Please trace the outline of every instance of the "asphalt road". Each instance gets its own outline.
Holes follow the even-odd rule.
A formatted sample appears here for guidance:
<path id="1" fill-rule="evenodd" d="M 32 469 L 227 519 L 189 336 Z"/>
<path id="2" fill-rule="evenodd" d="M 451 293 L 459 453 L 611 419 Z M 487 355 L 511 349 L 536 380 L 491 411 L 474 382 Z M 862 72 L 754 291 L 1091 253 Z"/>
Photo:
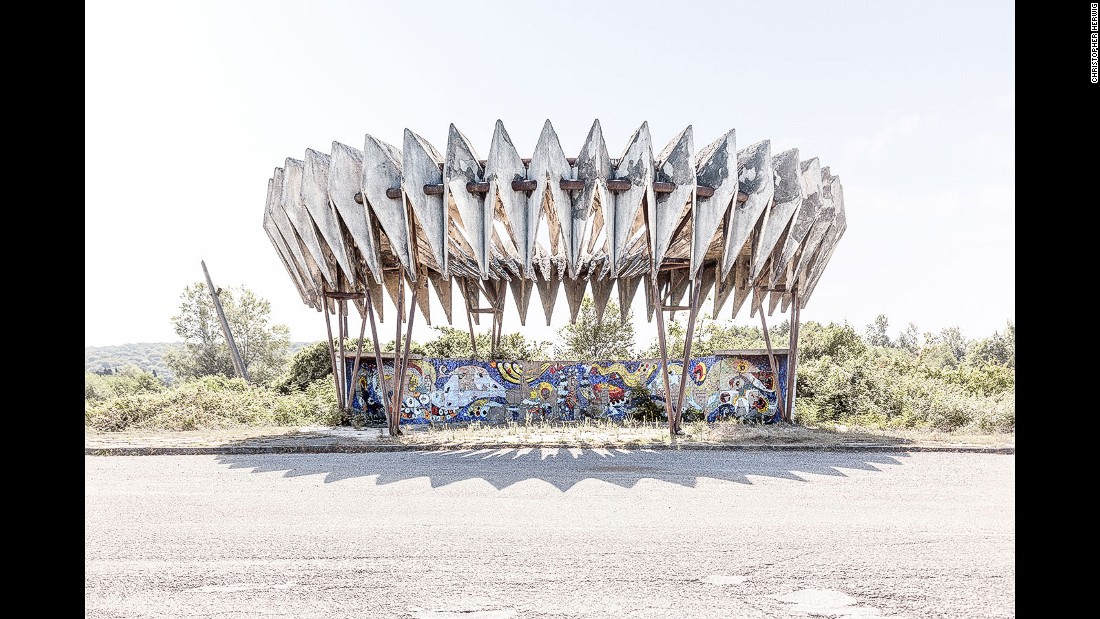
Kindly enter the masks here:
<path id="1" fill-rule="evenodd" d="M 612 617 L 716 618 L 796 617 L 1015 618 L 1015 456 L 1003 454 L 561 450 L 538 449 L 476 452 L 110 457 L 85 456 L 85 617 L 104 617 L 402 617 L 429 619 Z"/>

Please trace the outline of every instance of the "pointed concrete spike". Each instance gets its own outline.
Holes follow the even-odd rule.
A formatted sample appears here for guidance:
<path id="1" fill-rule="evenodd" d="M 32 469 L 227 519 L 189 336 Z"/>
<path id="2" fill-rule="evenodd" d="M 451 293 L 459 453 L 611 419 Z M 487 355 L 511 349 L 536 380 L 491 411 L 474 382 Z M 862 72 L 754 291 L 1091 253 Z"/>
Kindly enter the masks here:
<path id="1" fill-rule="evenodd" d="M 774 197 L 774 172 L 770 141 L 766 140 L 752 145 L 739 152 L 737 160 L 739 192 L 745 193 L 748 197 L 744 203 L 736 204 L 732 210 L 731 224 L 727 232 L 727 243 L 724 251 L 738 253 L 747 243 L 752 244 L 751 238 L 754 230 L 766 230 L 770 212 L 769 208 Z M 767 254 L 761 255 L 757 247 L 750 247 L 756 259 L 750 264 L 750 279 L 755 280 L 763 263 L 768 258 Z"/>
<path id="2" fill-rule="evenodd" d="M 651 246 L 656 223 L 652 206 L 656 203 L 653 188 L 655 173 L 652 140 L 646 121 L 632 134 L 613 172 L 614 178 L 631 180 L 630 190 L 613 193 L 613 215 L 606 223 L 612 232 L 609 236 L 610 246 L 611 277 L 617 277 L 620 272 L 620 264 L 632 246 L 632 240 L 649 237 Z M 643 203 L 647 204 L 651 222 L 640 216 Z"/>
<path id="3" fill-rule="evenodd" d="M 654 264 L 660 266 L 663 262 L 674 233 L 679 229 L 683 220 L 694 213 L 696 180 L 694 161 L 695 157 L 692 127 L 689 125 L 668 144 L 661 153 L 657 155 L 654 180 L 673 183 L 675 187 L 671 193 L 655 194 L 654 227 L 651 233 L 653 242 L 652 247 Z"/>
<path id="4" fill-rule="evenodd" d="M 428 270 L 428 278 L 432 283 L 449 325 L 453 325 L 452 312 L 452 285 L 451 278 L 443 276 L 440 272 L 433 270 Z"/>
<path id="5" fill-rule="evenodd" d="M 317 287 L 313 282 L 305 265 L 300 244 L 282 206 L 283 186 L 283 168 L 276 168 L 273 177 L 269 179 L 267 199 L 265 205 L 264 226 L 281 257 L 304 302 L 311 307 L 317 308 L 316 300 L 318 293 Z"/>
<path id="6" fill-rule="evenodd" d="M 595 312 L 597 322 L 602 321 L 613 288 L 616 280 L 608 278 L 604 279 L 592 279 L 590 283 L 592 292 Z"/>
<path id="7" fill-rule="evenodd" d="M 550 327 L 558 291 L 560 287 L 560 281 L 553 272 L 554 268 L 551 262 L 549 268 L 544 268 L 540 262 L 539 265 L 540 277 L 536 278 L 535 283 L 538 289 L 540 298 L 546 319 L 546 325 Z"/>
<path id="8" fill-rule="evenodd" d="M 834 223 L 836 216 L 835 209 L 830 200 L 823 200 L 822 206 L 819 210 L 812 226 L 805 238 L 799 260 L 795 263 L 794 272 L 800 274 L 795 283 L 800 285 L 806 282 L 800 278 L 803 273 L 808 276 L 813 264 L 819 257 L 819 247 L 829 229 Z"/>
<path id="9" fill-rule="evenodd" d="M 570 323 L 575 324 L 588 281 L 587 279 L 568 279 L 561 282 L 566 296 L 567 305 L 570 312 Z"/>
<path id="10" fill-rule="evenodd" d="M 726 303 L 734 289 L 734 283 L 735 275 L 732 271 L 723 278 L 717 280 L 714 303 L 712 313 L 712 319 L 717 319 L 719 313 Z M 720 273 L 720 268 L 715 274 Z"/>
<path id="11" fill-rule="evenodd" d="M 365 204 L 360 204 L 355 201 L 355 193 L 362 193 L 362 173 L 363 155 L 361 151 L 350 146 L 334 141 L 331 148 L 328 195 L 334 204 L 341 219 L 368 268 L 369 273 L 363 274 L 364 279 L 370 277 L 381 279 L 381 262 L 373 219 L 370 209 Z"/>
<path id="12" fill-rule="evenodd" d="M 473 251 L 482 279 L 489 279 L 489 258 L 492 212 L 486 208 L 485 194 L 468 192 L 467 183 L 480 183 L 484 175 L 479 157 L 470 141 L 452 123 L 449 127 L 443 173 L 444 192 L 442 205 L 449 205 L 453 200 L 458 216 L 451 221 L 451 232 L 460 235 Z"/>
<path id="13" fill-rule="evenodd" d="M 480 290 L 477 285 L 477 280 L 466 277 L 455 279 L 459 284 L 460 292 L 464 298 L 465 308 L 467 311 L 480 308 L 481 298 Z M 475 325 L 480 325 L 480 313 L 475 312 L 470 314 Z"/>
<path id="14" fill-rule="evenodd" d="M 799 150 L 790 149 L 773 156 L 772 160 L 773 176 L 773 197 L 766 224 L 761 233 L 757 248 L 757 254 L 764 260 L 772 258 L 772 272 L 762 270 L 757 273 L 756 280 L 771 287 L 775 284 L 774 277 L 791 222 L 802 203 L 803 197 L 799 166 Z"/>
<path id="15" fill-rule="evenodd" d="M 831 196 L 831 186 L 828 182 L 829 177 L 828 168 L 819 169 L 819 177 L 816 184 L 820 201 L 819 207 L 815 213 L 813 223 L 801 244 L 798 258 L 793 262 L 792 272 L 796 274 L 793 282 L 800 290 L 800 298 L 803 286 L 814 262 L 819 258 L 820 254 L 819 248 L 828 230 L 834 223 L 836 212 Z M 826 190 L 830 190 L 830 195 L 826 196 Z M 812 173 L 812 167 L 807 173 Z"/>
<path id="16" fill-rule="evenodd" d="M 415 299 L 421 314 L 424 318 L 426 324 L 431 326 L 430 305 L 430 295 L 428 282 L 429 278 L 422 276 L 416 281 L 415 292 Z"/>
<path id="17" fill-rule="evenodd" d="M 412 240 L 409 234 L 409 224 L 404 200 L 400 198 L 389 198 L 386 194 L 387 189 L 402 187 L 402 153 L 396 147 L 365 134 L 363 154 L 361 188 L 366 204 L 378 222 L 382 233 L 386 236 L 392 251 L 403 268 L 410 272 L 414 272 Z M 376 282 L 382 283 L 383 274 L 375 273 Z"/>
<path id="18" fill-rule="evenodd" d="M 781 298 L 782 294 L 777 292 L 770 292 L 769 295 L 768 305 L 769 303 L 768 315 L 769 317 L 773 315 L 775 310 L 778 305 Z"/>
<path id="19" fill-rule="evenodd" d="M 331 160 L 330 155 L 307 148 L 305 154 L 302 187 L 302 195 L 303 201 L 328 249 L 329 254 L 343 274 L 342 282 L 356 282 L 359 278 L 359 273 L 352 266 L 349 256 L 349 248 L 345 246 L 340 222 L 336 211 L 328 195 L 329 175 Z"/>
<path id="20" fill-rule="evenodd" d="M 299 272 L 296 267 L 292 265 L 293 258 L 289 257 L 289 253 L 282 238 L 281 234 L 276 227 L 273 221 L 265 213 L 264 222 L 264 230 L 276 251 L 287 272 L 290 277 L 304 304 L 311 305 L 311 301 L 306 291 L 306 286 L 301 279 Z"/>
<path id="21" fill-rule="evenodd" d="M 720 224 L 734 204 L 738 191 L 736 144 L 736 131 L 732 129 L 699 151 L 696 157 L 696 174 L 698 184 L 714 188 L 714 194 L 706 198 L 697 198 L 696 208 L 700 213 L 696 220 L 700 225 L 702 234 L 696 235 L 693 241 L 696 252 L 703 251 Z M 727 252 L 723 259 L 721 277 L 725 277 L 731 268 L 736 252 L 730 257 Z M 708 229 L 713 235 L 706 239 Z"/>
<path id="22" fill-rule="evenodd" d="M 809 160 L 800 162 L 800 180 L 803 198 L 802 203 L 792 219 L 789 232 L 782 252 L 774 267 L 785 270 L 790 268 L 796 252 L 802 245 L 814 222 L 823 204 L 821 197 L 821 178 L 819 161 L 816 157 Z"/>
<path id="23" fill-rule="evenodd" d="M 533 192 L 530 199 L 541 203 L 546 200 L 546 207 L 541 212 L 547 219 L 550 235 L 551 247 L 547 248 L 553 255 L 568 259 L 571 254 L 570 244 L 573 234 L 572 199 L 569 192 L 561 189 L 560 182 L 561 178 L 573 179 L 573 171 L 560 145 L 559 139 L 548 119 L 544 125 L 528 168 L 528 179 L 536 181 L 536 188 Z M 571 261 L 567 266 L 571 269 L 575 266 Z"/>
<path id="24" fill-rule="evenodd" d="M 533 291 L 536 285 L 535 282 L 526 278 L 516 277 L 508 282 L 512 292 L 512 296 L 515 301 L 518 314 L 521 326 L 525 326 L 525 323 Z"/>
<path id="25" fill-rule="evenodd" d="M 715 286 L 717 274 L 719 267 L 716 265 L 703 267 L 699 277 L 699 296 L 700 310 L 703 303 L 709 296 Z"/>
<path id="26" fill-rule="evenodd" d="M 367 316 L 366 306 L 365 303 L 365 299 L 361 298 L 355 298 L 351 299 L 351 303 L 355 309 L 361 319 L 365 319 Z"/>
<path id="27" fill-rule="evenodd" d="M 633 300 L 636 295 L 639 285 L 643 281 L 643 276 L 632 276 L 634 277 L 621 278 L 617 280 L 618 296 L 622 322 L 626 322 L 628 319 Z"/>
<path id="28" fill-rule="evenodd" d="M 654 295 L 653 280 L 653 276 L 650 272 L 646 272 L 643 276 L 643 286 L 646 299 L 647 315 L 647 322 L 652 322 L 658 306 L 662 302 Z M 660 277 L 658 274 L 658 284 L 660 281 Z"/>
<path id="29" fill-rule="evenodd" d="M 377 281 L 373 278 L 368 278 L 366 284 L 369 291 L 375 314 L 378 322 L 384 322 L 384 311 L 383 284 Z"/>
<path id="30" fill-rule="evenodd" d="M 492 200 L 499 201 L 500 208 L 504 215 L 504 222 L 513 244 L 518 251 L 518 258 L 526 273 L 531 271 L 535 245 L 535 232 L 538 221 L 537 212 L 532 213 L 528 206 L 528 198 L 526 192 L 513 190 L 511 186 L 512 181 L 526 179 L 526 167 L 511 140 L 501 121 L 497 119 L 485 169 L 485 179 L 490 185 L 486 200 L 492 205 Z"/>
<path id="31" fill-rule="evenodd" d="M 606 225 L 605 210 L 611 202 L 610 194 L 606 186 L 606 181 L 611 173 L 611 163 L 598 118 L 592 125 L 580 152 L 575 160 L 574 171 L 576 179 L 585 181 L 584 189 L 574 194 L 572 218 L 571 256 L 574 266 L 578 264 L 583 253 L 606 252 L 608 244 L 606 240 L 596 246 L 598 239 L 606 239 L 606 232 L 600 233 Z"/>
<path id="32" fill-rule="evenodd" d="M 827 232 L 821 244 L 821 256 L 813 266 L 807 280 L 800 291 L 799 302 L 800 308 L 804 308 L 812 294 L 840 239 L 846 230 L 846 217 L 844 209 L 843 190 L 838 177 L 831 177 L 830 182 L 831 198 L 835 211 L 834 223 Z"/>
<path id="33" fill-rule="evenodd" d="M 319 288 L 324 287 L 334 290 L 338 279 L 333 264 L 329 263 L 313 220 L 305 206 L 301 193 L 305 161 L 286 158 L 284 166 L 285 177 L 284 181 L 283 206 L 297 237 L 302 244 L 310 272 Z"/>
<path id="34" fill-rule="evenodd" d="M 392 301 L 396 308 L 399 305 L 398 301 L 400 294 L 400 281 L 403 276 L 399 271 L 393 270 L 384 271 L 384 286 Z M 404 317 L 399 314 L 395 317 L 400 321 L 404 321 Z"/>
<path id="35" fill-rule="evenodd" d="M 754 286 L 750 295 L 749 312 L 749 318 L 755 317 L 758 310 L 760 310 L 764 292 L 762 287 Z"/>
<path id="36" fill-rule="evenodd" d="M 732 272 L 734 279 L 733 309 L 731 318 L 736 318 L 746 299 L 751 295 L 752 289 L 752 284 L 749 278 L 750 268 L 750 255 L 746 252 L 742 252 L 735 262 Z"/>
<path id="37" fill-rule="evenodd" d="M 301 244 L 284 207 L 284 189 L 285 174 L 283 168 L 275 168 L 271 190 L 272 200 L 268 209 L 268 214 L 280 233 L 288 253 L 294 259 L 290 262 L 296 269 L 305 288 L 306 294 L 310 297 L 312 306 L 318 308 L 317 301 L 321 284 L 313 279 Z"/>
<path id="38" fill-rule="evenodd" d="M 448 209 L 443 195 L 429 195 L 424 192 L 424 186 L 443 184 L 443 176 L 438 165 L 444 161 L 436 149 L 420 136 L 405 128 L 401 154 L 403 176 L 401 186 L 404 198 L 411 206 L 416 219 L 415 225 L 419 227 L 418 234 L 426 237 L 428 247 L 418 247 L 417 251 L 431 255 L 444 274 L 448 274 Z"/>

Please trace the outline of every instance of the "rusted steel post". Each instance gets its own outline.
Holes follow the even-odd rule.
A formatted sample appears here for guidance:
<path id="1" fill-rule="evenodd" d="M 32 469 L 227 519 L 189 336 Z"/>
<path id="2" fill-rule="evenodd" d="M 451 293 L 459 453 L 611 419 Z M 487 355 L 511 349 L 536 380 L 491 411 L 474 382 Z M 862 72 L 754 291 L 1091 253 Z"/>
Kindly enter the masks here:
<path id="1" fill-rule="evenodd" d="M 342 411 L 344 410 L 343 395 L 343 390 L 340 382 L 333 340 L 333 334 L 327 299 L 322 296 L 323 311 L 325 318 L 328 343 L 328 348 L 336 392 L 338 408 Z"/>
<path id="2" fill-rule="evenodd" d="M 684 399 L 689 373 L 689 363 L 695 323 L 698 312 L 701 283 L 699 275 L 692 281 L 692 293 L 689 310 L 688 322 L 685 337 L 684 354 L 679 391 L 675 415 L 676 419 L 675 428 L 675 433 L 681 433 L 681 422 L 684 403 Z"/>
<path id="3" fill-rule="evenodd" d="M 348 382 L 347 378 L 345 340 L 347 335 L 347 304 L 345 299 L 339 299 L 338 303 L 339 317 L 338 327 L 340 332 L 339 337 L 339 347 L 338 364 L 340 372 L 340 379 L 341 391 L 346 395 Z M 343 399 L 343 408 L 346 410 L 351 409 L 348 397 L 344 395 Z"/>
<path id="4" fill-rule="evenodd" d="M 225 337 L 230 351 L 231 360 L 235 371 L 238 377 L 250 382 L 246 367 L 237 347 L 223 310 L 219 296 L 218 291 L 214 286 L 204 261 L 200 261 L 202 266 L 207 284 Z"/>
<path id="5" fill-rule="evenodd" d="M 390 421 L 389 430 L 391 437 L 399 434 L 399 423 L 401 411 L 401 403 L 398 383 L 399 363 L 401 348 L 401 325 L 404 308 L 404 277 L 403 272 L 399 277 L 396 309 L 395 316 L 396 329 L 393 358 L 393 377 L 394 381 L 392 406 L 394 413 Z"/>
<path id="6" fill-rule="evenodd" d="M 411 339 L 416 309 L 416 287 L 414 283 L 410 282 L 411 295 L 409 309 L 408 324 L 404 343 L 404 347 L 400 370 L 399 381 L 396 388 L 396 399 L 399 405 L 402 402 L 406 377 L 411 349 Z M 398 416 L 397 422 L 391 430 L 391 435 L 399 435 L 403 433 L 400 429 L 399 424 L 400 420 Z M 395 374 L 395 379 L 399 378 Z"/>
<path id="7" fill-rule="evenodd" d="M 478 354 L 477 351 L 476 338 L 474 333 L 472 317 L 472 309 L 469 303 L 469 298 L 467 294 L 467 284 L 465 280 L 462 280 L 462 294 L 465 306 L 467 310 L 467 314 L 469 333 L 473 357 L 477 358 Z"/>
<path id="8" fill-rule="evenodd" d="M 787 385 L 787 392 L 788 403 L 783 420 L 792 424 L 796 395 L 797 383 L 796 379 L 798 352 L 798 336 L 800 317 L 800 313 L 798 301 L 798 289 L 796 285 L 792 290 L 792 303 L 790 344 Z"/>
<path id="9" fill-rule="evenodd" d="M 654 270 L 650 277 L 656 311 L 659 350 L 661 359 L 660 367 L 664 386 L 666 415 L 668 419 L 670 436 L 676 437 L 671 399 L 671 389 L 668 374 L 668 362 L 666 338 L 666 333 L 663 314 L 663 302 L 660 296 L 658 280 L 656 270 Z"/>
<path id="10" fill-rule="evenodd" d="M 786 419 L 785 395 L 787 390 L 780 384 L 779 377 L 779 367 L 776 361 L 765 317 L 765 313 L 761 307 L 758 311 L 761 321 L 763 334 L 770 362 L 775 378 L 773 383 L 778 393 L 776 401 L 780 414 L 780 419 Z"/>
<path id="11" fill-rule="evenodd" d="M 349 411 L 354 408 L 354 400 L 355 388 L 358 381 L 358 377 L 365 333 L 367 321 L 366 316 L 362 316 L 360 333 L 358 338 L 355 359 L 353 365 L 352 374 L 348 386 L 347 398 Z M 367 302 L 369 308 L 370 301 L 368 297 Z M 364 407 L 364 417 L 366 412 Z"/>
<path id="12" fill-rule="evenodd" d="M 376 323 L 372 305 L 372 300 L 369 287 L 366 291 L 366 307 L 371 327 L 376 367 L 376 377 L 384 412 L 388 425 L 397 414 L 392 411 L 384 380 L 384 369 L 381 354 Z"/>

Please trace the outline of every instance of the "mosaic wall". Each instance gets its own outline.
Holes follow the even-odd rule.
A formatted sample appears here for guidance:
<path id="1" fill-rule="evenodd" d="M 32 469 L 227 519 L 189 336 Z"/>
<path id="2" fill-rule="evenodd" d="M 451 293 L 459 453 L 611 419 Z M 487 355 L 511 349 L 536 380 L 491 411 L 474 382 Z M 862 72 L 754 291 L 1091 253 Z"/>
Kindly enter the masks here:
<path id="1" fill-rule="evenodd" d="M 631 408 L 648 398 L 664 408 L 664 385 L 657 360 L 580 362 L 425 359 L 410 359 L 399 422 L 407 424 L 481 421 L 491 423 L 545 420 L 574 421 L 585 418 L 623 420 Z M 754 421 L 776 421 L 779 417 L 777 402 L 779 386 L 786 387 L 787 355 L 777 355 L 778 371 L 772 369 L 766 355 L 703 357 L 690 360 L 685 400 L 685 419 L 704 418 L 709 421 L 737 418 Z M 352 407 L 370 422 L 384 423 L 385 418 L 374 358 L 361 360 Z M 673 398 L 678 397 L 682 362 L 669 362 L 669 381 Z M 392 395 L 394 371 L 392 363 L 383 360 L 383 371 L 388 393 Z M 353 359 L 347 359 L 347 376 L 353 375 Z"/>

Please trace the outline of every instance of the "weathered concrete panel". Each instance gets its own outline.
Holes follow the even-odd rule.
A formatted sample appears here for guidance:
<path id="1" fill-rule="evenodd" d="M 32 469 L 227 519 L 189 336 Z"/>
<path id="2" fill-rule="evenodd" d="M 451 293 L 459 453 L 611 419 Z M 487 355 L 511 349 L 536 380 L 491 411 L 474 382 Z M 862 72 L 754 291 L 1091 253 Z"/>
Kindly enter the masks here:
<path id="1" fill-rule="evenodd" d="M 696 204 L 701 213 L 697 217 L 700 227 L 700 234 L 696 235 L 694 243 L 695 252 L 705 251 L 705 244 L 711 240 L 706 238 L 711 226 L 717 227 L 729 211 L 737 196 L 739 180 L 737 176 L 736 143 L 736 131 L 732 129 L 724 135 L 700 150 L 696 157 L 697 183 L 713 188 L 714 192 L 713 196 L 697 198 Z M 724 278 L 731 268 L 738 251 L 724 250 L 721 276 Z"/>
<path id="2" fill-rule="evenodd" d="M 415 273 L 416 269 L 412 259 L 413 252 L 404 197 L 391 198 L 387 196 L 387 189 L 402 187 L 402 154 L 396 147 L 366 134 L 364 142 L 361 189 L 367 205 L 377 219 L 389 245 L 390 250 L 398 262 L 407 272 Z M 375 278 L 381 284 L 381 275 L 377 274 Z"/>
<path id="3" fill-rule="evenodd" d="M 381 281 L 381 262 L 373 215 L 366 203 L 360 204 L 355 201 L 355 195 L 362 192 L 362 172 L 363 154 L 359 149 L 334 141 L 331 146 L 328 194 L 360 255 L 366 263 L 368 272 L 361 275 Z"/>

